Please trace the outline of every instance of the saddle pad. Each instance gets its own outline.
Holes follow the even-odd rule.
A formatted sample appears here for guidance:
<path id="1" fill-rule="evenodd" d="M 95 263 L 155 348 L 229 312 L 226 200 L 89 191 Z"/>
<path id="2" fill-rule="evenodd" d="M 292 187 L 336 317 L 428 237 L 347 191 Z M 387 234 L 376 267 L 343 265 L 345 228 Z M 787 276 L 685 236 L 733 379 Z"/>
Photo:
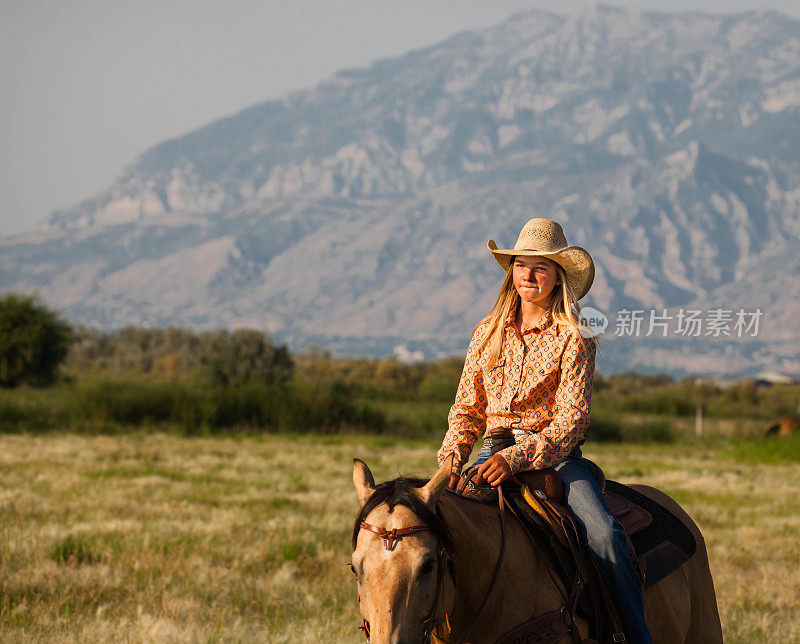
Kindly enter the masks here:
<path id="1" fill-rule="evenodd" d="M 622 525 L 628 535 L 630 536 L 651 525 L 653 519 L 651 514 L 641 507 L 635 504 L 625 497 L 608 490 L 604 490 L 604 497 L 609 508 L 614 516 Z"/>
<path id="2" fill-rule="evenodd" d="M 639 559 L 644 562 L 646 588 L 658 582 L 671 572 L 679 567 L 693 555 L 697 546 L 694 536 L 688 528 L 673 514 L 661 505 L 628 486 L 612 480 L 606 480 L 606 494 L 622 498 L 641 508 L 652 517 L 652 521 L 632 532 L 628 532 L 635 551 Z"/>

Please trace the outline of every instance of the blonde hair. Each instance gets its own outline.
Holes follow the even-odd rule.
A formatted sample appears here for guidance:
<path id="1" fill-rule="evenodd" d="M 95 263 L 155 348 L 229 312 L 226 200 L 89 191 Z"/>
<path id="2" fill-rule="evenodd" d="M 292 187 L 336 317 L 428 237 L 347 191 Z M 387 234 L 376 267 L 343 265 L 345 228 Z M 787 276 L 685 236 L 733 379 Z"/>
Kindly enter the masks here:
<path id="1" fill-rule="evenodd" d="M 491 369 L 498 361 L 503 346 L 505 324 L 513 308 L 519 305 L 520 299 L 513 282 L 513 263 L 516 258 L 512 257 L 506 276 L 501 286 L 496 302 L 489 313 L 476 327 L 473 334 L 483 325 L 489 323 L 479 346 L 479 351 L 488 345 L 489 351 L 485 369 Z M 555 285 L 551 294 L 549 311 L 554 323 L 571 328 L 576 332 L 584 348 L 588 348 L 587 339 L 580 334 L 581 328 L 579 321 L 580 306 L 574 292 L 568 284 L 566 273 L 562 266 L 550 259 L 554 263 L 561 283 Z M 599 340 L 596 336 L 589 339 L 599 351 Z"/>

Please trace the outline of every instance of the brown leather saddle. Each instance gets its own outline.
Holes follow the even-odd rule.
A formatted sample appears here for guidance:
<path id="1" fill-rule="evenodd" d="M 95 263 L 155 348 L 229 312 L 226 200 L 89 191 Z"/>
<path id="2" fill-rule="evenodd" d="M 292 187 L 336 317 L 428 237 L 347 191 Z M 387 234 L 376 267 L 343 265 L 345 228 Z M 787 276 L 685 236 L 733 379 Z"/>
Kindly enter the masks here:
<path id="1" fill-rule="evenodd" d="M 629 539 L 629 550 L 643 580 L 644 588 L 653 585 L 687 561 L 696 551 L 696 541 L 690 530 L 666 508 L 626 485 L 606 479 L 602 469 L 591 460 L 583 458 L 603 493 L 610 510 L 624 528 Z M 528 527 L 541 529 L 543 523 L 550 526 L 557 516 L 570 513 L 564 505 L 564 490 L 562 480 L 552 468 L 519 472 L 504 488 L 506 495 Z M 457 489 L 458 494 L 485 503 L 497 504 L 497 491 L 492 486 L 476 484 L 477 468 L 473 466 L 461 476 Z"/>
<path id="2" fill-rule="evenodd" d="M 564 503 L 563 482 L 553 468 L 519 473 L 510 481 L 503 484 L 505 502 L 526 530 L 530 538 L 544 547 L 570 596 L 573 608 L 589 620 L 590 636 L 585 642 L 625 641 L 617 611 L 586 543 L 578 521 Z M 630 487 L 606 479 L 600 467 L 584 458 L 604 496 L 611 511 L 625 529 L 628 551 L 642 581 L 642 589 L 647 588 L 681 566 L 695 551 L 696 543 L 693 535 L 681 521 L 665 508 Z M 473 466 L 462 475 L 456 490 L 458 494 L 482 503 L 498 503 L 498 491 L 490 485 L 478 485 L 477 468 Z M 522 644 L 555 640 L 538 632 L 542 627 L 539 619 L 534 619 L 510 631 L 499 640 L 502 644 Z"/>

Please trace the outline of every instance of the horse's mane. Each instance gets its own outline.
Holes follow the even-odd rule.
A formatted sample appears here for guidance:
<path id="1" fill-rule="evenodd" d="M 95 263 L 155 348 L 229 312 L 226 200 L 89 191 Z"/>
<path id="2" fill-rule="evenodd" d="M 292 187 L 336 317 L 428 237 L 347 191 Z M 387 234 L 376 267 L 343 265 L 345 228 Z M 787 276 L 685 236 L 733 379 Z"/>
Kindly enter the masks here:
<path id="1" fill-rule="evenodd" d="M 373 493 L 362 508 L 355 520 L 352 538 L 353 549 L 356 547 L 357 538 L 361 528 L 361 523 L 375 508 L 384 503 L 388 505 L 390 513 L 397 504 L 407 507 L 429 527 L 436 537 L 441 547 L 447 551 L 451 551 L 451 542 L 449 532 L 438 510 L 434 513 L 423 503 L 414 490 L 422 487 L 428 483 L 428 479 L 401 476 L 395 479 L 383 482 L 377 485 Z"/>

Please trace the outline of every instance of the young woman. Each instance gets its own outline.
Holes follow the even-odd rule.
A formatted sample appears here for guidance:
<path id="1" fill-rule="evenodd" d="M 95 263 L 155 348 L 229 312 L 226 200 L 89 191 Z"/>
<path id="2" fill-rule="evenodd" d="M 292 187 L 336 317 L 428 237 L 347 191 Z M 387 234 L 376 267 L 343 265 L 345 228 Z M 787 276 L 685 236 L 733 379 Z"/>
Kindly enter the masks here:
<path id="1" fill-rule="evenodd" d="M 484 435 L 483 447 L 478 456 L 479 474 L 494 487 L 520 471 L 553 467 L 564 483 L 565 503 L 576 516 L 617 607 L 628 642 L 651 642 L 644 620 L 641 585 L 626 548 L 623 529 L 610 512 L 599 487 L 581 457 L 580 445 L 584 442 L 590 419 L 590 405 L 596 348 L 595 338 L 582 336 L 577 314 L 580 310 L 578 302 L 589 290 L 594 278 L 594 265 L 590 254 L 580 247 L 569 246 L 560 225 L 550 219 L 531 219 L 522 229 L 514 249 L 499 251 L 493 239 L 488 242 L 489 250 L 507 273 L 492 311 L 473 331 L 456 397 L 448 417 L 449 427 L 437 456 L 440 463 L 452 452 L 455 458 L 449 486 L 453 489 L 478 437 Z"/>

